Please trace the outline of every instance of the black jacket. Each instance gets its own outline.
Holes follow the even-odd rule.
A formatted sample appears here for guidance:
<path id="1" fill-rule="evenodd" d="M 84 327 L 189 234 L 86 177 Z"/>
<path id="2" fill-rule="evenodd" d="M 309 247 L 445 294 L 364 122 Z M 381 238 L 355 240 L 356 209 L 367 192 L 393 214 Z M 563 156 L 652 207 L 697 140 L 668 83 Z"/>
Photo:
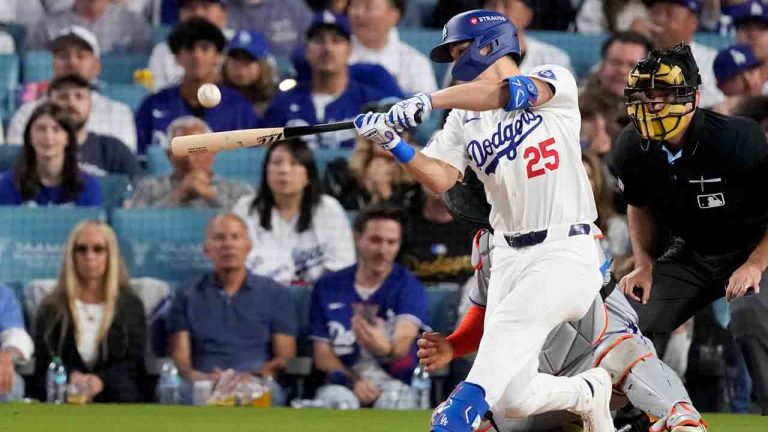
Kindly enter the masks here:
<path id="1" fill-rule="evenodd" d="M 47 368 L 53 357 L 57 355 L 61 357 L 69 375 L 73 370 L 98 375 L 104 384 L 104 390 L 94 398 L 94 402 L 141 402 L 144 398 L 145 369 L 144 364 L 146 325 L 144 310 L 141 300 L 129 290 L 121 290 L 117 303 L 112 325 L 98 348 L 98 359 L 91 370 L 86 366 L 77 349 L 71 315 L 68 307 L 64 306 L 66 313 L 65 317 L 59 312 L 67 302 L 58 294 L 54 293 L 43 301 L 38 311 L 35 339 L 36 351 L 35 373 L 30 384 L 30 395 L 41 400 L 45 400 L 46 392 L 46 376 Z"/>

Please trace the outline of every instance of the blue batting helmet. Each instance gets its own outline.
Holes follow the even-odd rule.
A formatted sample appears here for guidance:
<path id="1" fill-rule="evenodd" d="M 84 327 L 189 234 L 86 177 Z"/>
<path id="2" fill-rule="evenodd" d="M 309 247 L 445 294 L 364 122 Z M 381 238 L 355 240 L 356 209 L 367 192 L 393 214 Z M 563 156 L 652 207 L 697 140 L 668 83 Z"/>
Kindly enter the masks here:
<path id="1" fill-rule="evenodd" d="M 453 61 L 449 48 L 452 43 L 472 41 L 463 55 L 456 62 L 453 68 L 452 73 L 455 78 L 462 81 L 471 81 L 497 60 L 503 56 L 511 54 L 516 62 L 520 62 L 520 47 L 516 28 L 506 16 L 490 10 L 472 10 L 457 15 L 449 20 L 443 28 L 443 42 L 431 50 L 430 57 L 433 61 L 440 63 L 449 63 Z M 489 47 L 490 51 L 484 55 L 480 50 L 485 47 Z"/>

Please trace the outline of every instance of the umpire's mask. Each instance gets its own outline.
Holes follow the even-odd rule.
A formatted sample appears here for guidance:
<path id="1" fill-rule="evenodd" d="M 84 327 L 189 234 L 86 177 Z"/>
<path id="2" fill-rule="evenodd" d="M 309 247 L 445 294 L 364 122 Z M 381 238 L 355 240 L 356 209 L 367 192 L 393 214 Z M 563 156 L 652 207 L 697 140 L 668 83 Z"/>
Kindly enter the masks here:
<path id="1" fill-rule="evenodd" d="M 689 46 L 684 43 L 668 50 L 653 50 L 634 67 L 628 76 L 628 84 L 625 90 L 625 102 L 628 114 L 638 132 L 643 138 L 657 141 L 668 140 L 680 134 L 686 127 L 690 118 L 686 115 L 696 110 L 696 94 L 700 79 L 697 67 Z"/>

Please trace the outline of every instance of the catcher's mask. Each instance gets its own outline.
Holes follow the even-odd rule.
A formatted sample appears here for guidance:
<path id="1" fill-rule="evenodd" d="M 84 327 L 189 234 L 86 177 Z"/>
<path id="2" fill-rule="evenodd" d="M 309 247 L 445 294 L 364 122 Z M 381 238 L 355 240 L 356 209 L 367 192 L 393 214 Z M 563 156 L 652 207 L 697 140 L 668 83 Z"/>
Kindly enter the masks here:
<path id="1" fill-rule="evenodd" d="M 488 225 L 491 207 L 487 200 L 483 183 L 477 177 L 473 170 L 467 167 L 463 179 L 442 195 L 442 197 L 449 211 L 456 217 L 471 222 L 483 225 Z"/>
<path id="2" fill-rule="evenodd" d="M 686 115 L 696 110 L 696 95 L 700 79 L 697 67 L 689 46 L 685 44 L 680 44 L 670 50 L 653 50 L 634 67 L 628 77 L 628 84 L 625 90 L 625 102 L 628 114 L 638 132 L 643 138 L 656 141 L 668 140 L 680 134 L 688 125 L 690 117 Z"/>

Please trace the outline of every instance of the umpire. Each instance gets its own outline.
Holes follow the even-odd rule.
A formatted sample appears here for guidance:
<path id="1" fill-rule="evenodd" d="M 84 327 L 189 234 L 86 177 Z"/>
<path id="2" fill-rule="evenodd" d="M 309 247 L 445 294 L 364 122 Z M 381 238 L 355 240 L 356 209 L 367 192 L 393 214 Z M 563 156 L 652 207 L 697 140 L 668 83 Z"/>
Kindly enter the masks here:
<path id="1" fill-rule="evenodd" d="M 627 202 L 635 269 L 618 283 L 638 312 L 642 331 L 653 340 L 661 355 L 671 332 L 705 306 L 724 295 L 729 302 L 731 317 L 729 329 L 744 354 L 763 413 L 768 416 L 768 278 L 764 275 L 768 261 L 768 147 L 764 133 L 754 121 L 745 118 L 724 116 L 698 107 L 700 75 L 689 45 L 681 44 L 669 50 L 654 50 L 638 63 L 629 75 L 625 96 L 626 107 L 633 124 L 623 130 L 616 143 L 616 170 Z M 653 244 L 665 234 L 679 240 L 661 257 L 654 260 L 654 251 L 665 245 Z"/>

